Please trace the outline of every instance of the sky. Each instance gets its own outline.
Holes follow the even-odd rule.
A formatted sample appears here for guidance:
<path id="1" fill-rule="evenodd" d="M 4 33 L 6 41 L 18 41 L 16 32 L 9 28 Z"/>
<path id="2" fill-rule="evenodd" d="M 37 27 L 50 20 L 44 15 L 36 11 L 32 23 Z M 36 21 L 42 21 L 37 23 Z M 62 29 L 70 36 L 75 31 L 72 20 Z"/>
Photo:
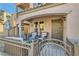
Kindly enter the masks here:
<path id="1" fill-rule="evenodd" d="M 7 12 L 12 14 L 16 13 L 16 4 L 14 3 L 0 3 L 0 10 L 3 10 Z M 21 11 L 20 8 L 19 11 Z"/>

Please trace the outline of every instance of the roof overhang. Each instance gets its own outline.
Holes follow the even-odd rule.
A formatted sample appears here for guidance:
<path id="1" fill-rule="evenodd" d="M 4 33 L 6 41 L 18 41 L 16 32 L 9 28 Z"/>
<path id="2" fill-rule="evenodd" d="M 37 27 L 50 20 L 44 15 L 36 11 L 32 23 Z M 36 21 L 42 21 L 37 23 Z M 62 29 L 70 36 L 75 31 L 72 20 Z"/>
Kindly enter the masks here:
<path id="1" fill-rule="evenodd" d="M 25 21 L 23 20 L 27 21 L 26 20 L 28 21 L 32 19 L 40 17 L 50 16 L 57 17 L 55 16 L 62 17 L 66 17 L 67 13 L 48 13 L 50 14 L 46 14 L 36 15 L 32 16 L 22 20 Z"/>

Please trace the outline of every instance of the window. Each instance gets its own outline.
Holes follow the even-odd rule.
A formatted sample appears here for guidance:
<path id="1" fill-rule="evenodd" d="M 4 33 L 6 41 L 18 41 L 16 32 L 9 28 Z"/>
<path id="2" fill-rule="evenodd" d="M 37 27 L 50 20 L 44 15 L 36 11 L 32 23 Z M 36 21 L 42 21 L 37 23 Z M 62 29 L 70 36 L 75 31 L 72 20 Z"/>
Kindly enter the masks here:
<path id="1" fill-rule="evenodd" d="M 34 25 L 35 31 L 36 33 L 38 30 L 38 22 L 36 22 L 34 23 L 35 27 Z"/>
<path id="2" fill-rule="evenodd" d="M 40 23 L 40 32 L 44 32 L 44 22 L 42 20 Z"/>
<path id="3" fill-rule="evenodd" d="M 33 3 L 33 7 L 37 7 L 45 4 L 46 3 Z"/>
<path id="4" fill-rule="evenodd" d="M 38 6 L 41 6 L 42 4 L 43 3 L 38 3 Z"/>

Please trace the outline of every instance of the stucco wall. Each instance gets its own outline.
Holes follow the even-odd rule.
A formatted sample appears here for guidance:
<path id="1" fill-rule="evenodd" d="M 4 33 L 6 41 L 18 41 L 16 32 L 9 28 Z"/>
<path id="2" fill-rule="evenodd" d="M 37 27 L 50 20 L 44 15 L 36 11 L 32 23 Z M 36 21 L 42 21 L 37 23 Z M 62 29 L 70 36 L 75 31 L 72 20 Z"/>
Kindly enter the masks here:
<path id="1" fill-rule="evenodd" d="M 79 26 L 79 4 L 75 4 L 72 9 L 72 12 L 67 15 L 67 35 L 69 38 L 70 39 L 79 39 L 79 29 L 78 24 Z"/>

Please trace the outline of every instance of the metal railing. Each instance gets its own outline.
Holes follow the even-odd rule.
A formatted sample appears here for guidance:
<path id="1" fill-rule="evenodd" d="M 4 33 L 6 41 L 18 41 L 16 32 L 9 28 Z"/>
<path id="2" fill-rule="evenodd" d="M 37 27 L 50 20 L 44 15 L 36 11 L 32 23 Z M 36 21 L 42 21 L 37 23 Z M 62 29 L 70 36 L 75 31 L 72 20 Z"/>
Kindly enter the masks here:
<path id="1" fill-rule="evenodd" d="M 71 45 L 72 52 L 71 50 L 72 53 L 70 54 L 74 55 L 74 44 L 71 43 L 68 39 L 67 37 L 66 42 L 70 47 Z"/>
<path id="2" fill-rule="evenodd" d="M 53 7 L 65 4 L 66 3 L 46 3 L 46 4 L 32 8 L 28 8 L 26 11 L 18 12 L 19 15 L 21 15 L 29 13 L 34 12 L 45 9 L 52 7 Z"/>
<path id="3" fill-rule="evenodd" d="M 34 51 L 35 49 L 34 53 L 35 51 L 34 55 L 39 55 L 41 48 L 47 44 L 52 44 L 53 43 L 63 48 L 65 52 L 65 55 L 72 56 L 73 55 L 72 51 L 73 53 L 72 48 L 72 46 L 68 45 L 66 42 L 56 39 L 46 39 L 44 40 L 39 41 L 35 42 L 34 43 Z"/>
<path id="4" fill-rule="evenodd" d="M 63 48 L 66 56 L 70 56 L 74 55 L 73 52 L 73 48 L 72 50 L 73 46 L 70 45 L 63 41 L 56 39 L 46 39 L 42 40 L 32 41 L 32 43 L 25 43 L 13 40 L 8 39 L 10 40 L 3 38 L 5 39 L 0 38 L 0 41 L 4 43 L 6 45 L 10 45 L 5 47 L 7 48 L 5 48 L 7 52 L 9 52 L 11 54 L 19 56 L 25 55 L 30 56 L 30 55 L 35 56 L 41 55 L 40 54 L 42 47 L 43 47 L 48 44 L 55 44 L 60 47 Z M 12 48 L 13 47 L 15 48 Z M 26 52 L 27 52 L 27 53 L 26 54 Z"/>
<path id="5" fill-rule="evenodd" d="M 27 51 L 29 51 L 31 47 L 29 43 L 26 43 L 14 40 L 10 39 L 2 38 L 0 38 L 0 42 L 3 42 L 4 46 L 4 52 L 8 53 L 9 55 L 16 56 L 28 56 L 29 54 L 29 52 Z"/>

